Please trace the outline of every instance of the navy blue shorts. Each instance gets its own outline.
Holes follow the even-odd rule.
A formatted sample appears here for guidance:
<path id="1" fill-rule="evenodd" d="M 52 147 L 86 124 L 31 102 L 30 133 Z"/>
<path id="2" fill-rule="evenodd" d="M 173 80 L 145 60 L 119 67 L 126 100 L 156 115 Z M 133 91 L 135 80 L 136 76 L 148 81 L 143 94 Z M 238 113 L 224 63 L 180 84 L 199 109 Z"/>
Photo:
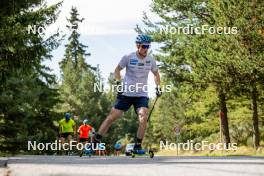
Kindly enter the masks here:
<path id="1" fill-rule="evenodd" d="M 134 107 L 135 112 L 137 113 L 137 109 L 143 107 L 144 107 L 148 108 L 148 104 L 149 98 L 147 97 L 131 97 L 122 95 L 118 95 L 115 103 L 114 106 L 115 109 L 126 111 L 131 107 L 132 104 Z"/>

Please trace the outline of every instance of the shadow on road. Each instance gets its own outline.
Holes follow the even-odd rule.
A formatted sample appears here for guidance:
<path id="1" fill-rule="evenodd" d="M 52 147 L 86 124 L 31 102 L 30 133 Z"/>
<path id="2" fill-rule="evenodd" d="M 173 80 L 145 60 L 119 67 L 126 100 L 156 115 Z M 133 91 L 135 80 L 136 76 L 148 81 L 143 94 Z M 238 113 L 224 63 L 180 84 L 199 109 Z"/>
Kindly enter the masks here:
<path id="1" fill-rule="evenodd" d="M 88 158 L 90 157 L 67 156 L 19 156 L 13 157 L 8 158 L 8 164 L 43 164 L 50 165 L 50 164 L 54 165 L 58 164 L 59 165 L 72 164 L 70 165 L 78 164 L 78 165 L 82 164 L 87 165 L 85 164 L 94 165 L 109 165 L 120 164 L 124 165 L 128 164 L 131 165 L 136 164 L 134 165 L 143 164 L 156 164 L 160 165 L 179 164 L 179 165 L 184 164 L 190 164 L 194 165 L 199 164 L 199 165 L 203 164 L 208 165 L 212 164 L 216 165 L 220 164 L 223 165 L 227 164 L 227 165 L 231 164 L 248 165 L 264 165 L 264 157 L 240 157 L 242 156 L 236 157 L 192 157 L 194 156 L 186 157 L 165 157 L 159 156 L 152 159 L 147 157 L 140 157 L 136 158 L 126 157 L 94 157 Z M 1 159 L 0 162 L 1 164 Z"/>

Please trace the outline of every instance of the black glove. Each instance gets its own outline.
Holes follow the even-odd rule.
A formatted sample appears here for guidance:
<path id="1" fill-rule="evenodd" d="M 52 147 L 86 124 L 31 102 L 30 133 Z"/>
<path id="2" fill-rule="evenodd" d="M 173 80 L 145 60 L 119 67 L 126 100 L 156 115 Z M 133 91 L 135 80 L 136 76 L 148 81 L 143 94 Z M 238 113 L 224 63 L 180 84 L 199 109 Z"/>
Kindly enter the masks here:
<path id="1" fill-rule="evenodd" d="M 122 95 L 123 93 L 123 86 L 121 81 L 116 80 L 115 83 L 116 87 L 115 91 L 117 92 L 117 95 Z"/>
<path id="2" fill-rule="evenodd" d="M 156 96 L 159 97 L 162 95 L 162 91 L 160 87 L 158 85 L 156 88 Z"/>
<path id="3" fill-rule="evenodd" d="M 121 81 L 117 80 L 115 80 L 115 85 L 121 85 Z"/>

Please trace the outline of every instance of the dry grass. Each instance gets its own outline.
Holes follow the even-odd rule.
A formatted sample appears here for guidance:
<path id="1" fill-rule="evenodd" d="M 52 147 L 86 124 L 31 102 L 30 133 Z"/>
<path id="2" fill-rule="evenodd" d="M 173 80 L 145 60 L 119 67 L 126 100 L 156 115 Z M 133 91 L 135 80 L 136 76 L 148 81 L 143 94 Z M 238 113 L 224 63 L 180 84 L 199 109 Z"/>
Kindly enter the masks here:
<path id="1" fill-rule="evenodd" d="M 207 150 L 201 151 L 182 151 L 184 150 L 178 151 L 178 155 L 181 156 L 264 156 L 264 147 L 259 147 L 256 151 L 254 148 L 250 147 L 243 146 L 239 146 L 237 150 L 235 151 L 225 151 L 217 150 L 211 151 Z M 177 156 L 177 151 L 175 150 L 161 150 L 156 153 L 156 155 L 163 156 Z"/>

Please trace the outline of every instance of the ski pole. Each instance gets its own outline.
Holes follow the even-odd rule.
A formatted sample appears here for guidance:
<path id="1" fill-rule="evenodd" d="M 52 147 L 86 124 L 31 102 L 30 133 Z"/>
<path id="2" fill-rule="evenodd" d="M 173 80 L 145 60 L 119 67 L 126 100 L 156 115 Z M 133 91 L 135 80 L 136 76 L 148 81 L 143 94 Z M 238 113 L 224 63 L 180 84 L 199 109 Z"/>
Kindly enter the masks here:
<path id="1" fill-rule="evenodd" d="M 153 110 L 154 110 L 155 105 L 158 99 L 158 95 L 155 99 L 154 103 L 148 117 L 147 122 L 149 121 Z"/>

